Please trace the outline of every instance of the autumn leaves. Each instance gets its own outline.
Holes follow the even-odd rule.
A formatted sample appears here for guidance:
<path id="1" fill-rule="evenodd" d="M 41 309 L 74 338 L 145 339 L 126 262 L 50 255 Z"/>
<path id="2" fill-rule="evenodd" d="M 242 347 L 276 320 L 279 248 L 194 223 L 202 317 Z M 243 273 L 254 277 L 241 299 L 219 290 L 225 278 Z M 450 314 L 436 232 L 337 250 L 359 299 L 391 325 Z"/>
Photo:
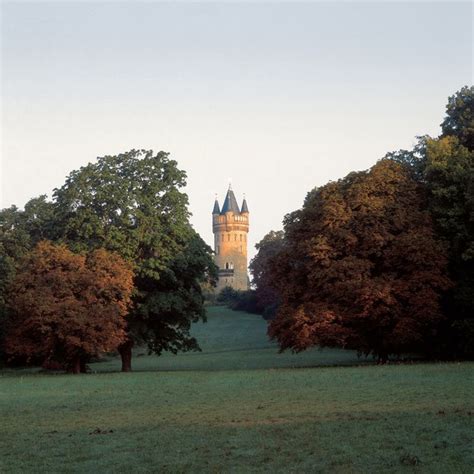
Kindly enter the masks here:
<path id="1" fill-rule="evenodd" d="M 285 244 L 282 251 L 271 262 L 273 287 L 277 288 L 282 302 L 276 318 L 270 323 L 269 335 L 278 340 L 283 349 L 289 348 L 298 351 L 314 345 L 350 348 L 368 354 L 372 353 L 384 361 L 388 355 L 419 351 L 421 345 L 427 342 L 427 335 L 442 317 L 440 299 L 442 292 L 448 288 L 450 283 L 446 275 L 447 259 L 443 246 L 436 240 L 432 223 L 422 191 L 403 166 L 390 160 L 382 160 L 368 172 L 353 173 L 336 183 L 331 183 L 310 193 L 302 209 L 287 217 L 285 228 Z"/>
<path id="2" fill-rule="evenodd" d="M 7 303 L 12 313 L 9 319 L 5 341 L 5 350 L 10 357 L 16 357 L 25 362 L 36 362 L 48 367 L 57 364 L 78 374 L 89 359 L 102 353 L 114 351 L 126 339 L 126 317 L 130 307 L 133 284 L 133 273 L 130 266 L 119 255 L 100 249 L 84 254 L 74 254 L 64 245 L 55 245 L 48 241 L 42 241 L 25 258 L 10 286 L 7 295 Z"/>

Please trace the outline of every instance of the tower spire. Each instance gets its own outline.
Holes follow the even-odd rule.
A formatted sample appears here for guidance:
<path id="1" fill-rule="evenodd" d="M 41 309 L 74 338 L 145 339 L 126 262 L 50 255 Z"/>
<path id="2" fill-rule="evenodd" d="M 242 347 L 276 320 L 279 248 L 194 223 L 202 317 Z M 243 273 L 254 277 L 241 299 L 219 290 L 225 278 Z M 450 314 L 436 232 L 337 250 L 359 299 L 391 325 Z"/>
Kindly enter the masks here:
<path id="1" fill-rule="evenodd" d="M 217 192 L 215 195 L 215 200 L 212 214 L 220 214 L 220 209 L 217 197 Z"/>
<path id="2" fill-rule="evenodd" d="M 244 195 L 240 213 L 249 213 L 248 207 L 246 199 L 245 194 Z"/>
<path id="3" fill-rule="evenodd" d="M 235 195 L 232 189 L 231 184 L 229 184 L 229 189 L 228 189 L 224 203 L 222 207 L 221 214 L 225 214 L 227 212 L 231 211 L 235 214 L 239 214 L 240 210 L 236 200 Z"/>

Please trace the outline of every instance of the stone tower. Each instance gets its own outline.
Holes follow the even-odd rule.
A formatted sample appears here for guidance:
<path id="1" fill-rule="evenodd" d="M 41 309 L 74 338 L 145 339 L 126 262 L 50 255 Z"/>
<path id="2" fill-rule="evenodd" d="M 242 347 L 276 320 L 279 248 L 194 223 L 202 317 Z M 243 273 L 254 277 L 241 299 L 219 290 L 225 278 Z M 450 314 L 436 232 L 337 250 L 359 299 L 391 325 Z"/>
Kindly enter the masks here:
<path id="1" fill-rule="evenodd" d="M 221 211 L 216 197 L 212 214 L 214 239 L 215 262 L 219 269 L 218 280 L 216 292 L 221 291 L 224 287 L 229 286 L 237 290 L 248 290 L 249 286 L 249 282 L 247 272 L 247 236 L 249 229 L 249 213 L 247 203 L 245 197 L 240 210 L 230 184 L 224 203 Z"/>

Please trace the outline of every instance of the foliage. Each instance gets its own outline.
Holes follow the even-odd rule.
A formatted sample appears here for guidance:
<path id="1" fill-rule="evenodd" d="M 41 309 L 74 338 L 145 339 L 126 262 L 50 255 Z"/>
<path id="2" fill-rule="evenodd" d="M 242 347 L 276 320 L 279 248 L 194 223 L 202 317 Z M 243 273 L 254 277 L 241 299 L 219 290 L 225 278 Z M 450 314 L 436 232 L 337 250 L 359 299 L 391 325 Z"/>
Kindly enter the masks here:
<path id="1" fill-rule="evenodd" d="M 257 295 L 255 290 L 239 291 L 235 302 L 232 306 L 232 309 L 238 311 L 244 311 L 250 313 L 258 314 L 262 314 L 262 307 L 258 303 Z"/>
<path id="2" fill-rule="evenodd" d="M 454 285 L 445 302 L 448 324 L 443 330 L 445 347 L 439 347 L 454 357 L 474 357 L 474 150 L 469 150 L 461 144 L 456 136 L 448 136 L 435 140 L 429 140 L 427 148 L 427 163 L 425 171 L 430 207 L 438 234 L 448 245 L 450 261 L 449 269 Z"/>
<path id="3" fill-rule="evenodd" d="M 433 218 L 437 235 L 445 244 L 448 249 L 449 261 L 449 274 L 454 283 L 452 289 L 444 296 L 443 309 L 447 318 L 438 329 L 439 337 L 433 342 L 433 346 L 439 355 L 445 357 L 474 357 L 474 87 L 465 86 L 449 99 L 446 109 L 446 116 L 442 124 L 442 134 L 440 138 L 421 137 L 412 151 L 401 150 L 387 155 L 388 158 L 401 163 L 409 169 L 415 179 L 424 185 L 429 209 Z"/>
<path id="4" fill-rule="evenodd" d="M 309 193 L 302 209 L 287 216 L 285 222 L 286 243 L 272 267 L 273 283 L 280 293 L 281 303 L 276 319 L 269 324 L 269 335 L 278 340 L 282 350 L 290 348 L 298 352 L 314 345 L 352 348 L 366 354 L 372 353 L 385 361 L 389 354 L 399 354 L 403 352 L 426 352 L 429 337 L 442 317 L 439 301 L 441 293 L 449 287 L 449 281 L 446 277 L 446 258 L 444 248 L 436 241 L 430 217 L 424 209 L 425 205 L 420 187 L 403 166 L 390 160 L 382 160 L 368 172 L 353 173 L 336 183 L 331 183 Z"/>
<path id="5" fill-rule="evenodd" d="M 46 200 L 45 195 L 32 199 L 26 203 L 23 211 L 14 206 L 0 210 L 0 359 L 3 358 L 3 342 L 7 312 L 5 297 L 7 288 L 14 276 L 18 265 L 26 254 L 41 240 L 47 238 L 53 232 L 53 215 L 52 204 Z"/>
<path id="6" fill-rule="evenodd" d="M 252 275 L 252 282 L 256 288 L 256 295 L 257 305 L 266 320 L 274 317 L 279 304 L 279 297 L 278 292 L 272 282 L 272 262 L 276 255 L 283 249 L 284 243 L 284 231 L 269 231 L 260 242 L 256 244 L 257 253 L 250 263 L 249 268 Z"/>
<path id="7" fill-rule="evenodd" d="M 422 183 L 425 182 L 426 152 L 427 143 L 430 137 L 426 135 L 417 137 L 417 142 L 412 150 L 406 150 L 402 149 L 394 152 L 390 152 L 385 155 L 384 159 L 389 159 L 403 165 L 415 180 Z"/>
<path id="8" fill-rule="evenodd" d="M 216 303 L 225 305 L 230 307 L 234 302 L 237 298 L 238 291 L 233 288 L 229 286 L 226 286 L 217 294 L 216 299 Z"/>
<path id="9" fill-rule="evenodd" d="M 131 347 L 134 341 L 146 342 L 150 350 L 160 353 L 164 350 L 173 351 L 198 349 L 197 341 L 189 335 L 190 323 L 205 318 L 201 285 L 207 281 L 213 283 L 216 278 L 216 269 L 212 259 L 212 251 L 190 226 L 187 196 L 180 190 L 186 185 L 186 175 L 164 151 L 155 154 L 151 151 L 133 150 L 123 154 L 98 158 L 97 162 L 70 173 L 64 186 L 54 192 L 58 224 L 59 237 L 73 249 L 92 249 L 102 247 L 117 253 L 135 264 L 135 292 L 133 296 L 133 309 L 128 318 L 129 341 L 123 348 L 124 370 L 130 370 Z"/>
<path id="10" fill-rule="evenodd" d="M 1 210 L 0 213 L 0 347 L 2 346 L 1 341 L 4 331 L 4 320 L 6 316 L 6 307 L 5 296 L 7 287 L 14 275 L 17 261 L 28 252 L 30 244 L 30 239 L 28 234 L 20 225 L 20 212 L 14 205 L 10 208 Z"/>
<path id="11" fill-rule="evenodd" d="M 474 260 L 474 151 L 470 151 L 459 143 L 457 138 L 449 136 L 436 140 L 429 140 L 427 146 L 427 163 L 425 171 L 430 198 L 430 208 L 440 233 L 449 244 L 451 256 L 459 262 Z"/>
<path id="12" fill-rule="evenodd" d="M 168 267 L 159 273 L 157 278 L 140 272 L 135 281 L 138 292 L 135 298 L 136 310 L 132 315 L 134 319 L 135 335 L 146 341 L 150 349 L 157 354 L 166 351 L 174 353 L 180 351 L 199 350 L 198 341 L 188 333 L 192 323 L 201 320 L 205 321 L 205 309 L 201 283 L 209 280 L 213 281 L 216 275 L 209 248 L 190 227 L 185 246 L 173 258 L 168 261 Z M 149 259 L 144 265 L 150 265 Z"/>
<path id="13" fill-rule="evenodd" d="M 469 149 L 470 151 L 474 151 L 474 86 L 465 86 L 448 99 L 448 103 L 446 109 L 447 114 L 441 126 L 443 132 L 443 136 L 451 136 L 456 137 L 461 145 Z"/>
<path id="14" fill-rule="evenodd" d="M 263 309 L 258 304 L 255 290 L 245 290 L 247 291 L 235 290 L 228 286 L 223 288 L 216 298 L 216 303 L 225 305 L 229 308 L 235 311 L 242 311 L 250 313 L 261 314 Z"/>
<path id="15" fill-rule="evenodd" d="M 198 349 L 197 341 L 188 335 L 190 324 L 205 317 L 201 287 L 215 284 L 217 271 L 212 259 L 212 251 L 190 226 L 187 196 L 180 190 L 185 184 L 186 175 L 164 151 L 154 155 L 152 151 L 133 150 L 124 154 L 99 158 L 96 162 L 71 173 L 62 187 L 54 191 L 53 202 L 47 202 L 45 196 L 30 201 L 23 212 L 14 207 L 0 212 L 0 283 L 0 318 L 5 316 L 5 307 L 1 299 L 21 257 L 43 238 L 65 243 L 72 251 L 81 252 L 102 248 L 115 252 L 133 264 L 134 282 L 133 305 L 127 321 L 128 340 L 121 347 L 124 357 L 125 368 L 130 369 L 131 348 L 134 341 L 146 342 L 154 352 Z M 0 337 L 2 324 L 0 319 Z"/>
<path id="16" fill-rule="evenodd" d="M 20 210 L 15 205 L 0 211 L 0 307 L 4 306 L 4 299 L 5 289 L 15 272 L 16 265 L 26 253 L 32 249 L 40 240 L 47 239 L 52 231 L 52 227 L 53 213 L 52 204 L 46 201 L 45 195 L 32 199 L 26 203 L 24 210 Z"/>
<path id="17" fill-rule="evenodd" d="M 7 296 L 7 303 L 12 312 L 7 324 L 7 333 L 5 343 L 5 351 L 12 357 L 50 361 L 66 361 L 75 373 L 80 371 L 80 360 L 116 349 L 126 337 L 126 324 L 125 317 L 128 311 L 133 283 L 133 272 L 123 259 L 102 249 L 96 250 L 86 256 L 74 254 L 64 246 L 53 244 L 47 241 L 41 241 L 34 250 L 25 257 L 23 265 L 19 268 L 8 289 Z"/>
<path id="18" fill-rule="evenodd" d="M 183 236 L 188 230 L 187 196 L 179 190 L 185 185 L 185 172 L 178 169 L 175 161 L 169 159 L 167 153 L 160 152 L 154 156 L 152 151 L 133 150 L 120 155 L 100 157 L 95 162 L 70 173 L 62 187 L 54 191 L 60 237 L 77 249 L 104 248 L 118 252 L 126 259 L 152 260 L 148 266 L 139 269 L 144 273 L 156 276 L 159 271 L 167 268 L 166 264 L 183 247 Z"/>

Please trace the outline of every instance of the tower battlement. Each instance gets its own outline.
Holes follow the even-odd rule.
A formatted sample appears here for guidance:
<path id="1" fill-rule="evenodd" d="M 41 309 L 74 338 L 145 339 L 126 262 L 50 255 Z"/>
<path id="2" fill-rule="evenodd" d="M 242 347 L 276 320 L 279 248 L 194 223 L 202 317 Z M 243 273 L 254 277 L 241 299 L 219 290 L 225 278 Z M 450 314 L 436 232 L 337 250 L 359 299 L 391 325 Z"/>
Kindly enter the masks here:
<path id="1" fill-rule="evenodd" d="M 246 200 L 244 199 L 240 209 L 232 189 L 230 185 L 221 211 L 216 197 L 212 214 L 212 221 L 214 237 L 214 242 L 215 262 L 219 270 L 217 287 L 216 291 L 220 291 L 227 286 L 234 288 L 236 290 L 247 290 L 249 286 L 247 271 L 247 236 L 249 229 L 249 213 Z"/>

